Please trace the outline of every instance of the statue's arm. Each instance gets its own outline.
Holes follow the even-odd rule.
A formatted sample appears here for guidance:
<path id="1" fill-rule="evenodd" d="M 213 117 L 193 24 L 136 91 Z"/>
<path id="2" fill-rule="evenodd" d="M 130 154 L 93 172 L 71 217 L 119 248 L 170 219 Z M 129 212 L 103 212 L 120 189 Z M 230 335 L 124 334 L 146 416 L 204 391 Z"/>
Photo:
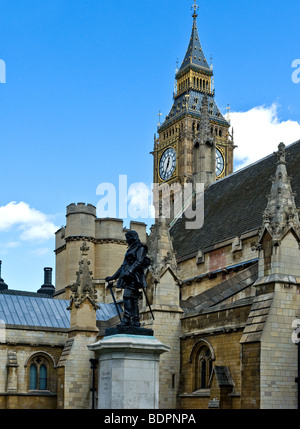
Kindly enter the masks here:
<path id="1" fill-rule="evenodd" d="M 107 278 L 105 279 L 107 282 L 118 279 L 120 275 L 122 266 L 115 272 L 116 273 L 112 276 L 105 277 Z"/>
<path id="2" fill-rule="evenodd" d="M 136 254 L 136 259 L 134 263 L 131 266 L 128 271 L 129 274 L 132 274 L 139 270 L 140 268 L 144 268 L 143 263 L 145 257 L 147 253 L 147 250 L 145 246 L 140 246 Z"/>

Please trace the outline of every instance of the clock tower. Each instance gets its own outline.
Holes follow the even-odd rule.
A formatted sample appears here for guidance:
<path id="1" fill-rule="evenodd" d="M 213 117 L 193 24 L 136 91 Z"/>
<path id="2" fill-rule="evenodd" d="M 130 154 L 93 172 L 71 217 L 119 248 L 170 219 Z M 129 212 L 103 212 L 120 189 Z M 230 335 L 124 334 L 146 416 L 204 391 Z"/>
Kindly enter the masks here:
<path id="1" fill-rule="evenodd" d="M 193 24 L 191 36 L 187 51 L 180 68 L 175 71 L 176 87 L 174 92 L 172 108 L 162 124 L 158 126 L 158 139 L 155 135 L 154 148 L 154 183 L 160 184 L 165 183 L 171 184 L 176 182 L 182 185 L 186 183 L 202 183 L 206 186 L 215 181 L 233 172 L 233 138 L 229 131 L 230 125 L 220 112 L 214 98 L 215 94 L 213 84 L 213 68 L 207 62 L 200 43 L 197 27 L 197 12 L 198 6 L 194 2 L 193 9 Z"/>

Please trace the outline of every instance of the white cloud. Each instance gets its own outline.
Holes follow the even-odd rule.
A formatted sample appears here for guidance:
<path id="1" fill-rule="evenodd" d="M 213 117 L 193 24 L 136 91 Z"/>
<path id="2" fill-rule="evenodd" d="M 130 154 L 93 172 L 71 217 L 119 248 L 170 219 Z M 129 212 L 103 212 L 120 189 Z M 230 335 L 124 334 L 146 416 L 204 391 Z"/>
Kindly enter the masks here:
<path id="1" fill-rule="evenodd" d="M 13 201 L 5 205 L 0 207 L 0 231 L 7 231 L 14 227 L 20 231 L 20 239 L 24 241 L 41 240 L 46 240 L 53 237 L 55 232 L 58 228 L 51 220 L 49 216 L 31 207 L 26 202 L 20 202 L 18 203 Z"/>
<path id="2" fill-rule="evenodd" d="M 245 112 L 230 112 L 231 124 L 234 130 L 234 142 L 237 147 L 234 152 L 235 164 L 237 168 L 241 168 L 266 156 L 276 151 L 279 143 L 282 142 L 287 145 L 300 139 L 300 123 L 290 120 L 284 121 L 280 121 L 278 117 L 278 105 L 274 103 L 270 106 L 261 106 L 255 107 Z"/>
<path id="3" fill-rule="evenodd" d="M 149 211 L 151 210 L 150 204 L 151 198 L 151 190 L 146 184 L 142 183 L 135 183 L 130 185 L 128 191 L 128 213 L 130 217 L 134 219 L 142 218 L 147 219 L 150 215 Z"/>
<path id="4" fill-rule="evenodd" d="M 40 247 L 40 248 L 35 249 L 30 252 L 32 254 L 35 256 L 39 257 L 43 257 L 48 255 L 51 254 L 51 250 L 48 248 L 44 247 Z"/>

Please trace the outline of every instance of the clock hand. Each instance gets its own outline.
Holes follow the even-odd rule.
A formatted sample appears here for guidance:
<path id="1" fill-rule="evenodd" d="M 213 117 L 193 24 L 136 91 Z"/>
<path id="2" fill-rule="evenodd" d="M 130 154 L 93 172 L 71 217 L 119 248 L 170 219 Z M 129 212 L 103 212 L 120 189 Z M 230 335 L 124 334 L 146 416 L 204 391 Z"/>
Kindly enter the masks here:
<path id="1" fill-rule="evenodd" d="M 168 157 L 168 162 L 167 163 L 166 170 L 168 170 L 169 165 L 170 161 L 170 157 Z"/>

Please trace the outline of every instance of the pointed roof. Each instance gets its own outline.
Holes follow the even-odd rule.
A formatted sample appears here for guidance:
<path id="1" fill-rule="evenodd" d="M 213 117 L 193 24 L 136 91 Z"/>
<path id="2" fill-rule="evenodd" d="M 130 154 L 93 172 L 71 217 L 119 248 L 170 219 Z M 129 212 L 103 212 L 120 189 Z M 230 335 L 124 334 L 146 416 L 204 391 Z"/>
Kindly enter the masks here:
<path id="1" fill-rule="evenodd" d="M 177 79 L 186 69 L 190 67 L 194 67 L 203 69 L 211 75 L 213 74 L 212 70 L 208 64 L 201 46 L 198 33 L 197 24 L 197 19 L 196 21 L 197 15 L 196 10 L 198 7 L 195 3 L 193 7 L 194 8 L 193 19 L 193 24 L 191 36 L 189 44 L 184 59 L 180 68 L 176 76 Z"/>
<path id="2" fill-rule="evenodd" d="M 275 177 L 272 178 L 272 184 L 271 191 L 268 197 L 268 203 L 263 215 L 263 227 L 259 242 L 267 229 L 273 239 L 273 242 L 279 242 L 290 229 L 293 229 L 300 242 L 300 228 L 299 213 L 295 203 L 295 195 L 292 190 L 290 177 L 288 175 L 286 167 L 286 158 L 285 145 L 280 142 L 276 155 L 278 160 L 276 170 Z"/>
<path id="3" fill-rule="evenodd" d="M 176 260 L 173 249 L 172 240 L 171 241 L 168 225 L 165 218 L 164 219 L 161 215 L 152 226 L 150 235 L 148 239 L 148 247 L 149 249 L 148 254 L 151 260 L 151 265 L 148 269 L 154 278 L 159 279 L 165 272 L 168 267 L 176 278 L 178 278 L 177 269 L 177 265 Z"/>
<path id="4" fill-rule="evenodd" d="M 187 114 L 191 115 L 197 119 L 202 117 L 201 109 L 203 102 L 203 98 L 207 96 L 207 106 L 209 109 L 209 118 L 215 122 L 229 127 L 229 124 L 220 111 L 214 99 L 214 91 L 204 94 L 202 90 L 198 90 L 194 88 L 191 87 L 177 94 L 174 94 L 174 101 L 171 109 L 164 122 L 158 127 L 160 133 L 172 123 L 179 120 Z M 193 26 L 190 41 L 184 59 L 180 68 L 175 77 L 178 81 L 182 74 L 186 73 L 189 69 L 193 69 L 205 75 L 212 76 L 213 72 L 206 59 L 200 43 L 196 21 L 197 15 L 196 10 L 198 7 L 195 2 L 193 7 L 194 11 L 193 15 Z"/>

